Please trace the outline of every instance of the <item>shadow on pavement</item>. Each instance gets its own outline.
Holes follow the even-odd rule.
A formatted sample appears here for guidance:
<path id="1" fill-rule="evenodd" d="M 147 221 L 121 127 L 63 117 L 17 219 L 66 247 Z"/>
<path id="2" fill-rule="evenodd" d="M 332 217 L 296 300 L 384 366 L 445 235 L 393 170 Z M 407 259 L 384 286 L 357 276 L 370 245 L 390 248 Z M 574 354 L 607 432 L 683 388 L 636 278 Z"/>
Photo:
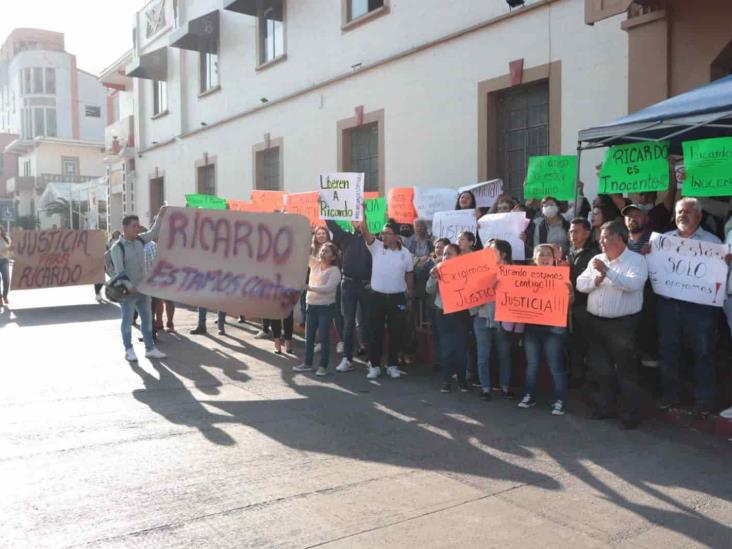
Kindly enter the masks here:
<path id="1" fill-rule="evenodd" d="M 0 328 L 10 324 L 16 324 L 22 327 L 33 327 L 68 323 L 72 321 L 76 323 L 91 322 L 121 318 L 118 306 L 106 304 L 94 304 L 72 305 L 53 307 L 30 308 L 16 309 L 5 307 L 0 310 Z"/>

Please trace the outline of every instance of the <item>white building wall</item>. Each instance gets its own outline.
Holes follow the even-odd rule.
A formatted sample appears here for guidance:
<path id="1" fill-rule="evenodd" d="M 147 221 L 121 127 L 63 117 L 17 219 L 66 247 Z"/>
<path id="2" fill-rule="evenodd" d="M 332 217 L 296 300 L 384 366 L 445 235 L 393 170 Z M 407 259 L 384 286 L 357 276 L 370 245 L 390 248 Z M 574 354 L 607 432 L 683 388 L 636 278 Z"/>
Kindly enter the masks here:
<path id="1" fill-rule="evenodd" d="M 287 60 L 257 73 L 254 18 L 225 11 L 221 11 L 221 91 L 198 99 L 197 53 L 170 48 L 168 61 L 169 115 L 152 121 L 152 82 L 135 80 L 138 103 L 138 214 L 149 216 L 147 177 L 156 167 L 166 173 L 166 198 L 172 205 L 183 205 L 185 193 L 195 192 L 194 162 L 206 153 L 217 158 L 217 193 L 226 198 L 247 198 L 252 185 L 252 145 L 261 142 L 265 133 L 284 140 L 284 187 L 291 192 L 314 190 L 319 173 L 337 168 L 337 121 L 354 116 L 354 107 L 363 104 L 366 112 L 384 109 L 385 177 L 387 188 L 406 185 L 457 186 L 478 181 L 478 82 L 508 74 L 509 62 L 523 57 L 525 69 L 561 60 L 561 149 L 563 154 L 575 154 L 577 131 L 627 113 L 627 37 L 614 18 L 591 27 L 584 24 L 584 1 L 563 0 L 503 20 L 451 40 L 364 71 L 286 101 L 261 107 L 261 96 L 273 101 L 348 72 L 354 63 L 376 63 L 507 12 L 505 1 L 470 0 L 458 11 L 452 3 L 430 0 L 414 3 L 392 2 L 391 13 L 342 34 L 339 3 L 334 0 L 314 0 L 307 2 L 287 2 Z M 184 17 L 194 17 L 219 6 L 218 1 L 185 2 Z M 595 157 L 582 159 L 582 176 L 591 195 L 595 184 Z M 164 35 L 146 46 L 146 52 L 168 42 Z M 221 125 L 216 122 L 252 109 L 252 113 Z"/>
<path id="2" fill-rule="evenodd" d="M 95 76 L 83 71 L 78 71 L 79 132 L 79 138 L 82 140 L 95 141 L 104 141 L 104 132 L 107 122 L 106 90 L 100 83 Z M 87 115 L 86 110 L 87 106 L 100 108 L 100 116 L 96 118 Z"/>

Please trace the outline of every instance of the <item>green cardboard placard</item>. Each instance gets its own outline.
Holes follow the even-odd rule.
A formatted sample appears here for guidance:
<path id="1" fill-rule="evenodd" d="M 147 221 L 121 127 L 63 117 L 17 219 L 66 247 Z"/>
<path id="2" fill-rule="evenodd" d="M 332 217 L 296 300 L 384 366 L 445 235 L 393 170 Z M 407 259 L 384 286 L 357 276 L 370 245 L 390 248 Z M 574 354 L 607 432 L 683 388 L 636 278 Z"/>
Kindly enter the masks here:
<path id="1" fill-rule="evenodd" d="M 527 173 L 524 189 L 524 199 L 541 199 L 547 196 L 551 196 L 557 199 L 570 201 L 574 200 L 576 183 L 577 156 L 535 156 L 529 158 Z"/>
<path id="2" fill-rule="evenodd" d="M 713 196 L 732 196 L 732 137 L 716 138 L 691 141 L 682 143 L 683 149 L 685 176 L 682 192 L 684 196 L 708 197 Z"/>
<path id="3" fill-rule="evenodd" d="M 655 141 L 613 146 L 608 149 L 599 175 L 599 194 L 610 194 L 636 193 L 667 190 L 669 183 L 669 167 L 668 163 L 669 143 L 665 141 Z"/>
<path id="4" fill-rule="evenodd" d="M 380 233 L 387 220 L 387 203 L 385 197 L 379 197 L 365 200 L 366 210 L 366 215 L 369 231 L 373 234 Z M 335 221 L 345 232 L 353 232 L 353 228 L 351 222 L 345 221 Z"/>
<path id="5" fill-rule="evenodd" d="M 196 208 L 203 208 L 208 209 L 223 210 L 227 209 L 227 203 L 225 199 L 210 195 L 200 194 L 188 194 L 185 195 L 187 207 Z"/>

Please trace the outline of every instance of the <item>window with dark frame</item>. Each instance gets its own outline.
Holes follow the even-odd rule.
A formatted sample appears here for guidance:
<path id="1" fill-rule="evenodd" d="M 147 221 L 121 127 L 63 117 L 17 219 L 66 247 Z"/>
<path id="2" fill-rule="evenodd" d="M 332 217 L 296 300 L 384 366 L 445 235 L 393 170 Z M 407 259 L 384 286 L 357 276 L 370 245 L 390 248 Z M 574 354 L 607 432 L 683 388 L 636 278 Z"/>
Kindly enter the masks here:
<path id="1" fill-rule="evenodd" d="M 158 212 L 162 206 L 165 200 L 164 185 L 164 177 L 150 178 L 150 212 Z"/>
<path id="2" fill-rule="evenodd" d="M 215 88 L 219 85 L 219 76 L 218 53 L 200 52 L 199 57 L 200 87 L 199 91 L 202 93 Z"/>
<path id="3" fill-rule="evenodd" d="M 271 147 L 271 148 L 256 152 L 256 180 L 255 187 L 259 190 L 281 190 L 280 157 L 280 147 Z"/>
<path id="4" fill-rule="evenodd" d="M 79 167 L 79 157 L 62 157 L 62 175 L 67 176 L 78 176 L 80 172 Z"/>
<path id="5" fill-rule="evenodd" d="M 153 89 L 153 115 L 158 115 L 167 111 L 167 83 L 164 81 L 152 81 Z"/>
<path id="6" fill-rule="evenodd" d="M 348 134 L 349 150 L 345 151 L 346 171 L 365 173 L 364 190 L 368 192 L 378 192 L 380 187 L 379 160 L 379 133 L 378 122 L 374 122 L 345 130 Z"/>
<path id="7" fill-rule="evenodd" d="M 216 195 L 215 167 L 215 164 L 209 164 L 197 167 L 197 190 L 199 194 L 212 195 Z"/>
<path id="8" fill-rule="evenodd" d="M 259 43 L 259 63 L 264 64 L 284 55 L 284 0 L 271 0 L 266 3 L 258 19 L 259 33 L 258 31 Z"/>
<path id="9" fill-rule="evenodd" d="M 384 0 L 347 0 L 347 19 L 349 22 L 365 15 L 371 12 L 384 7 Z"/>
<path id="10" fill-rule="evenodd" d="M 100 118 L 101 116 L 101 107 L 97 106 L 86 105 L 85 108 L 85 116 L 91 118 Z"/>

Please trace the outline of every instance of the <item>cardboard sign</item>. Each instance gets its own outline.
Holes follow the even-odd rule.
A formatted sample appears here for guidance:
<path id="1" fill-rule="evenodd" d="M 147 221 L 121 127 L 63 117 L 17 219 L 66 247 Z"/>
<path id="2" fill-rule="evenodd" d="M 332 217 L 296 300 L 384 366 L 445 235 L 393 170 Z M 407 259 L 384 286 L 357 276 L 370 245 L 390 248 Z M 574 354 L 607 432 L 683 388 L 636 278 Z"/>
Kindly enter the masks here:
<path id="1" fill-rule="evenodd" d="M 529 158 L 527 173 L 524 189 L 524 198 L 529 199 L 541 199 L 548 196 L 561 200 L 572 201 L 575 196 L 577 160 L 576 156 L 535 156 Z"/>
<path id="2" fill-rule="evenodd" d="M 366 219 L 369 230 L 372 234 L 377 234 L 381 232 L 387 220 L 387 206 L 385 196 L 365 200 L 366 208 Z M 343 221 L 335 221 L 345 232 L 353 232 L 353 227 L 351 222 Z"/>
<path id="3" fill-rule="evenodd" d="M 221 210 L 227 209 L 227 202 L 225 199 L 210 195 L 200 194 L 185 194 L 186 203 L 189 208 L 197 208 Z"/>
<path id="4" fill-rule="evenodd" d="M 635 193 L 651 191 L 662 191 L 668 189 L 669 179 L 669 169 L 668 160 L 669 146 L 668 142 L 648 142 L 614 146 L 607 151 L 599 176 L 599 193 L 608 194 Z"/>
<path id="5" fill-rule="evenodd" d="M 685 142 L 682 144 L 684 157 L 685 180 L 683 186 L 683 196 L 732 196 L 732 137 L 724 137 L 722 138 L 708 139 Z"/>
<path id="6" fill-rule="evenodd" d="M 447 238 L 453 243 L 457 242 L 459 234 L 464 231 L 469 231 L 476 234 L 477 222 L 475 215 L 475 210 L 454 210 L 438 212 L 434 215 L 432 223 L 432 233 L 435 238 Z"/>
<path id="7" fill-rule="evenodd" d="M 259 211 L 255 205 L 251 202 L 241 200 L 227 199 L 227 205 L 229 210 L 236 211 L 243 211 L 248 212 Z"/>
<path id="8" fill-rule="evenodd" d="M 492 180 L 471 185 L 460 187 L 458 190 L 458 196 L 462 193 L 466 191 L 472 192 L 476 200 L 476 206 L 479 208 L 489 208 L 493 206 L 497 199 L 503 192 L 503 181 L 499 179 Z"/>
<path id="9" fill-rule="evenodd" d="M 320 201 L 318 191 L 312 192 L 289 194 L 285 198 L 285 208 L 288 213 L 300 214 L 306 217 L 309 221 L 312 228 L 325 226 L 325 221 L 320 218 Z"/>
<path id="10" fill-rule="evenodd" d="M 495 299 L 494 285 L 497 273 L 497 267 L 495 251 L 490 247 L 479 251 L 459 256 L 443 262 L 438 265 L 439 279 L 439 290 L 444 312 L 450 313 L 480 306 Z"/>
<path id="11" fill-rule="evenodd" d="M 478 231 L 482 243 L 485 247 L 491 239 L 505 240 L 511 244 L 513 261 L 523 261 L 525 258 L 525 246 L 524 241 L 519 237 L 525 230 L 530 222 L 526 217 L 525 212 L 511 212 L 507 213 L 489 214 L 482 217 L 478 220 Z"/>
<path id="12" fill-rule="evenodd" d="M 651 253 L 645 256 L 648 267 L 649 276 L 654 292 L 658 295 L 699 304 L 722 307 L 726 296 L 726 287 L 728 272 L 728 267 L 724 259 L 728 251 L 725 245 L 669 236 L 653 233 L 650 240 Z"/>
<path id="13" fill-rule="evenodd" d="M 388 218 L 394 219 L 397 223 L 406 224 L 412 224 L 417 216 L 413 203 L 414 193 L 414 188 L 395 188 L 389 190 L 387 196 L 387 202 Z"/>
<path id="14" fill-rule="evenodd" d="M 15 258 L 11 280 L 13 290 L 60 287 L 101 283 L 105 282 L 104 259 L 106 240 L 105 232 L 98 230 L 60 230 L 28 231 L 21 230 L 14 233 L 12 238 Z"/>
<path id="15" fill-rule="evenodd" d="M 499 321 L 561 327 L 567 326 L 570 291 L 566 284 L 569 280 L 569 267 L 549 267 L 514 265 L 499 265 L 498 284 L 496 291 L 496 308 L 495 319 Z"/>
<path id="16" fill-rule="evenodd" d="M 320 217 L 325 220 L 361 221 L 363 217 L 364 193 L 364 173 L 335 173 L 333 174 L 324 174 L 320 176 L 319 196 L 320 200 Z"/>
<path id="17" fill-rule="evenodd" d="M 253 210 L 265 213 L 280 212 L 284 210 L 285 200 L 285 192 L 281 191 L 255 190 L 253 189 L 250 196 L 252 205 L 257 209 Z"/>
<path id="18" fill-rule="evenodd" d="M 454 189 L 444 188 L 429 188 L 415 187 L 413 202 L 417 215 L 421 219 L 428 220 L 432 220 L 435 213 L 454 209 L 458 194 Z"/>
<path id="19" fill-rule="evenodd" d="M 364 196 L 365 200 L 379 198 L 380 196 L 379 192 L 371 191 L 367 191 L 369 192 L 364 192 Z"/>
<path id="20" fill-rule="evenodd" d="M 256 213 L 170 208 L 165 211 L 158 240 L 157 255 L 151 271 L 139 286 L 141 292 L 156 297 L 236 315 L 242 314 L 260 318 L 280 319 L 289 315 L 304 289 L 311 235 L 306 218 L 301 216 L 272 213 Z"/>

